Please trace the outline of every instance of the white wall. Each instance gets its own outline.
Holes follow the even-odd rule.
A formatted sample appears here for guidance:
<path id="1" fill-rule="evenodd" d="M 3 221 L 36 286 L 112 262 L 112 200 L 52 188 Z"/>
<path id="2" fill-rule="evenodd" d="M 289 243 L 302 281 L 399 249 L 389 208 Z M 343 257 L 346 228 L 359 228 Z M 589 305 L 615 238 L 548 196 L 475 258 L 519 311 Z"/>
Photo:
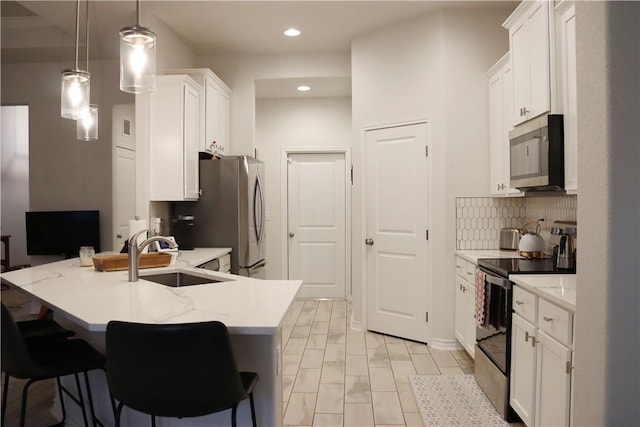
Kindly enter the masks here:
<path id="1" fill-rule="evenodd" d="M 432 289 L 432 335 L 436 342 L 453 344 L 454 273 L 455 225 L 455 196 L 487 195 L 488 189 L 488 93 L 485 73 L 508 49 L 508 37 L 501 24 L 513 7 L 498 5 L 496 10 L 452 11 L 435 12 L 355 39 L 352 44 L 353 119 L 354 139 L 353 161 L 355 170 L 353 197 L 353 312 L 355 322 L 362 320 L 362 287 L 362 213 L 360 209 L 363 173 L 361 140 L 363 127 L 428 118 L 430 123 L 431 191 L 430 243 L 432 266 L 430 281 Z"/>
<path id="2" fill-rule="evenodd" d="M 304 54 L 282 55 L 224 55 L 200 57 L 197 64 L 201 67 L 209 68 L 231 88 L 232 92 L 230 100 L 230 150 L 228 154 L 235 155 L 253 155 L 255 146 L 254 124 L 256 120 L 255 111 L 255 81 L 263 79 L 310 77 L 343 77 L 351 75 L 350 59 L 349 54 Z"/>
<path id="3" fill-rule="evenodd" d="M 2 82 L 1 101 L 3 105 L 29 105 L 29 188 L 30 210 L 75 210 L 96 209 L 100 211 L 102 250 L 111 249 L 112 223 L 111 113 L 113 104 L 132 102 L 132 96 L 119 91 L 119 81 L 118 61 L 96 61 L 90 63 L 91 79 L 91 102 L 99 105 L 99 141 L 83 142 L 76 140 L 76 121 L 60 118 L 60 77 L 62 70 L 70 67 L 73 63 L 46 63 L 2 64 Z"/>
<path id="4" fill-rule="evenodd" d="M 9 246 L 10 266 L 29 264 L 26 248 L 25 212 L 29 210 L 29 106 L 22 105 L 20 106 L 2 106 L 2 112 L 0 116 L 1 174 L 1 198 L 0 229 L 2 235 L 10 235 Z M 3 260 L 5 257 L 5 247 L 3 244 L 2 248 Z"/>
<path id="5" fill-rule="evenodd" d="M 578 220 L 580 228 L 577 282 L 577 308 L 575 330 L 573 425 L 589 425 L 625 426 L 640 425 L 640 408 L 638 401 L 640 394 L 640 228 L 640 123 L 640 2 L 576 2 L 577 70 L 578 103 L 579 177 Z"/>
<path id="6" fill-rule="evenodd" d="M 267 279 L 279 279 L 286 278 L 286 272 L 282 269 L 286 261 L 283 256 L 287 230 L 282 222 L 282 201 L 282 185 L 286 178 L 286 171 L 282 167 L 282 157 L 283 149 L 308 148 L 339 148 L 351 146 L 351 97 L 336 98 L 282 99 L 256 99 L 255 144 L 259 154 L 259 158 L 265 162 L 267 220 L 266 224 L 267 242 Z"/>

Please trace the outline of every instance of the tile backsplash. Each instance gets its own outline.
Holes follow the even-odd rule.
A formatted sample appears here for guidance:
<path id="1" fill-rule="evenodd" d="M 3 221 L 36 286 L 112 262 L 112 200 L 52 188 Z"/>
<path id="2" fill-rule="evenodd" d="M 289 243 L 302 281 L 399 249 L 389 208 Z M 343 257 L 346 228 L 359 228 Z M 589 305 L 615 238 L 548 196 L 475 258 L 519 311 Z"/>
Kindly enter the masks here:
<path id="1" fill-rule="evenodd" d="M 536 197 L 501 198 L 481 197 L 456 197 L 456 249 L 464 250 L 487 249 L 499 249 L 499 229 L 507 227 L 513 227 L 520 228 L 527 223 L 544 217 L 541 234 L 544 237 L 549 235 L 549 231 L 554 221 L 560 220 L 567 221 L 576 221 L 577 215 L 577 196 L 541 196 Z"/>

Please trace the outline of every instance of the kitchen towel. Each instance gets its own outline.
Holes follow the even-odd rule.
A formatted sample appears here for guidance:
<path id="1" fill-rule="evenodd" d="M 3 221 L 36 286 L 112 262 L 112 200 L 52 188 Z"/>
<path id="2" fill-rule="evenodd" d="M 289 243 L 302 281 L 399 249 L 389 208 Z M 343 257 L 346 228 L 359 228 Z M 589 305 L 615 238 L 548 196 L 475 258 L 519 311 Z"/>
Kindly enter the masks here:
<path id="1" fill-rule="evenodd" d="M 129 228 L 128 239 L 129 239 L 136 233 L 144 230 L 148 230 L 147 221 L 139 219 L 133 220 L 128 220 L 128 230 Z M 146 233 L 142 233 L 137 240 L 138 244 L 141 244 L 147 237 Z M 142 253 L 148 252 L 148 247 L 145 247 Z"/>
<path id="2" fill-rule="evenodd" d="M 486 317 L 485 304 L 485 282 L 486 274 L 478 268 L 476 268 L 475 273 L 475 314 L 476 324 L 481 327 L 484 326 Z"/>

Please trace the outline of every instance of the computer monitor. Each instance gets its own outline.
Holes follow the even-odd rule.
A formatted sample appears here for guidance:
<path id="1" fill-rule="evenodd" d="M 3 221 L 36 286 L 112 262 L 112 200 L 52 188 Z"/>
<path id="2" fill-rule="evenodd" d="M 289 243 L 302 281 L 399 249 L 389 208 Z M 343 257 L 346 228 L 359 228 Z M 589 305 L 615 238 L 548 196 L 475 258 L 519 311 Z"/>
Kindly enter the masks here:
<path id="1" fill-rule="evenodd" d="M 99 210 L 88 210 L 84 211 L 33 211 L 25 213 L 26 217 L 27 255 L 63 255 L 67 258 L 78 257 L 80 246 L 93 246 L 96 252 L 100 252 L 100 235 Z"/>

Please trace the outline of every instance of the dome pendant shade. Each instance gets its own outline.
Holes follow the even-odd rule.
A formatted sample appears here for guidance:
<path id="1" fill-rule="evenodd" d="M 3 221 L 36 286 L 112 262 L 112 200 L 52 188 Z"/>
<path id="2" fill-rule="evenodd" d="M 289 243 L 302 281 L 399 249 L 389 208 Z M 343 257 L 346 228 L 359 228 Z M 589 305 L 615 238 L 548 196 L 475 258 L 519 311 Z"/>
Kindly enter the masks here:
<path id="1" fill-rule="evenodd" d="M 91 104 L 88 109 L 88 113 L 81 117 L 77 121 L 77 139 L 83 141 L 90 141 L 98 139 L 98 105 Z"/>
<path id="2" fill-rule="evenodd" d="M 90 73 L 76 69 L 71 70 L 63 70 L 62 75 L 61 100 L 61 115 L 63 118 L 75 120 L 86 114 L 89 108 L 90 90 Z"/>
<path id="3" fill-rule="evenodd" d="M 141 94 L 150 92 L 155 90 L 155 60 L 156 34 L 151 30 L 147 28 L 136 25 L 135 26 L 122 28 L 120 32 L 120 89 L 125 92 L 136 94 Z"/>

